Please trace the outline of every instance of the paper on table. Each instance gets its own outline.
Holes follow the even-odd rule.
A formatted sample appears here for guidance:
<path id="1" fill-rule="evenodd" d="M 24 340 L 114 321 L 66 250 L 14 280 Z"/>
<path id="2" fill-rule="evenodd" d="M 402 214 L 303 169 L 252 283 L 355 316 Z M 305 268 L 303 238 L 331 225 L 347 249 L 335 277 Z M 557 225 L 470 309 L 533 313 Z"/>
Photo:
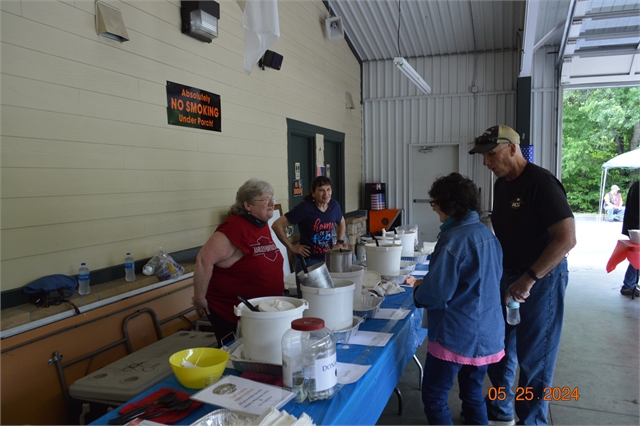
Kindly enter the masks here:
<path id="1" fill-rule="evenodd" d="M 295 396 L 295 394 L 282 388 L 253 381 L 241 377 L 231 376 L 226 376 L 214 384 L 191 396 L 191 398 L 195 400 L 233 410 L 256 415 L 261 415 L 271 407 L 280 408 Z"/>
<path id="2" fill-rule="evenodd" d="M 394 334 L 388 333 L 383 333 L 364 331 L 359 330 L 355 335 L 351 336 L 348 342 L 350 344 L 355 344 L 367 346 L 385 346 L 393 335 Z"/>
<path id="3" fill-rule="evenodd" d="M 370 365 L 359 365 L 355 364 L 343 363 L 338 362 L 337 365 L 338 379 L 338 383 L 344 385 L 353 383 L 360 379 L 371 367 Z"/>
<path id="4" fill-rule="evenodd" d="M 373 318 L 378 319 L 400 320 L 405 318 L 409 312 L 409 310 L 402 309 L 398 309 L 380 308 Z"/>

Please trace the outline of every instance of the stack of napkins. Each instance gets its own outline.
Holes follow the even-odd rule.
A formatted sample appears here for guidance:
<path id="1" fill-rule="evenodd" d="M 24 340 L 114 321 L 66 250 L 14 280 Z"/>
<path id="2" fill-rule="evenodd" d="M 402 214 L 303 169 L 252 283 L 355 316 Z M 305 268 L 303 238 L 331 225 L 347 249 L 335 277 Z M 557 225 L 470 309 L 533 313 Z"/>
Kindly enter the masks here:
<path id="1" fill-rule="evenodd" d="M 391 295 L 401 293 L 406 291 L 401 286 L 394 282 L 385 280 L 382 280 L 382 282 L 373 288 L 371 290 L 381 296 Z"/>
<path id="2" fill-rule="evenodd" d="M 315 426 L 311 417 L 304 413 L 297 420 L 295 416 L 289 414 L 285 411 L 280 411 L 272 407 L 267 411 L 255 420 L 250 423 L 253 426 Z"/>

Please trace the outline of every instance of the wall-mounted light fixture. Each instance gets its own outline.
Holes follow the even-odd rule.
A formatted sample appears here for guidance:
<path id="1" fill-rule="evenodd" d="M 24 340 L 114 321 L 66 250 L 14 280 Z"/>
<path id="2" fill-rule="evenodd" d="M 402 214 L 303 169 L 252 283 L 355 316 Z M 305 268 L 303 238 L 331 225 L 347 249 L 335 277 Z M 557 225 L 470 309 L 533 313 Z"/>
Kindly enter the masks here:
<path id="1" fill-rule="evenodd" d="M 122 18 L 121 12 L 116 8 L 99 1 L 95 1 L 96 15 L 96 28 L 97 34 L 121 42 L 127 41 L 129 40 L 125 25 Z"/>
<path id="2" fill-rule="evenodd" d="M 394 63 L 401 72 L 408 78 L 420 89 L 427 94 L 431 93 L 431 88 L 426 82 L 411 66 L 403 57 L 394 57 Z"/>
<path id="3" fill-rule="evenodd" d="M 258 65 L 263 71 L 267 67 L 275 69 L 280 71 L 283 60 L 283 56 L 277 53 L 270 50 L 266 50 L 262 58 L 258 61 Z"/>
<path id="4" fill-rule="evenodd" d="M 218 38 L 218 20 L 220 17 L 220 9 L 219 4 L 215 1 L 181 1 L 181 9 L 182 33 L 186 34 L 201 41 L 210 43 L 213 38 Z"/>
<path id="5" fill-rule="evenodd" d="M 344 28 L 342 23 L 342 19 L 339 17 L 333 17 L 325 20 L 326 31 L 327 33 L 327 38 L 330 40 L 336 40 L 344 38 Z"/>

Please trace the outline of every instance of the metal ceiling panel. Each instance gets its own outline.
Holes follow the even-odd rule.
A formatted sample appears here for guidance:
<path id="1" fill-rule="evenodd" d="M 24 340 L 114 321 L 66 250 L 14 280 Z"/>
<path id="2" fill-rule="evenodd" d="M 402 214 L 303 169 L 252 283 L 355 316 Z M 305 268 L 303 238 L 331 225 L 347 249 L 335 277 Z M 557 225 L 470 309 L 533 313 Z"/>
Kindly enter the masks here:
<path id="1" fill-rule="evenodd" d="M 427 58 L 437 56 L 521 49 L 521 76 L 529 75 L 534 54 L 542 47 L 555 47 L 557 52 L 556 61 L 562 75 L 561 84 L 566 87 L 576 87 L 588 85 L 617 85 L 640 84 L 640 0 L 524 0 L 504 1 L 470 0 L 327 0 L 326 4 L 333 14 L 342 18 L 346 36 L 359 60 L 364 62 L 390 59 L 397 56 L 408 58 Z M 586 59 L 599 56 L 601 63 L 596 66 L 596 61 Z M 602 64 L 609 65 L 604 71 Z"/>
<path id="2" fill-rule="evenodd" d="M 433 0 L 331 0 L 327 2 L 335 15 L 343 18 L 345 32 L 361 61 L 385 60 L 398 56 L 407 58 L 457 54 L 481 51 L 490 51 L 518 48 L 519 31 L 523 28 L 525 2 L 521 1 Z"/>

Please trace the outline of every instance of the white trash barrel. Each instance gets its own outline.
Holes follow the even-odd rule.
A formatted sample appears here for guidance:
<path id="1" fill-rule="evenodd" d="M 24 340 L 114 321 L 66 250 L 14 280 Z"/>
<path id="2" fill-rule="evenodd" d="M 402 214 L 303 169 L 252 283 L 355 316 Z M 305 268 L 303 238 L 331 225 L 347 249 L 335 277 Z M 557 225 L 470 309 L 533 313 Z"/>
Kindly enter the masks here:
<path id="1" fill-rule="evenodd" d="M 309 305 L 309 309 L 304 312 L 304 317 L 311 317 L 322 318 L 325 322 L 325 327 L 333 331 L 337 331 L 353 327 L 353 303 L 355 286 L 354 281 L 339 279 L 334 281 L 335 288 L 323 288 L 300 286 L 303 299 L 308 301 Z"/>
<path id="2" fill-rule="evenodd" d="M 382 275 L 394 276 L 397 275 L 400 269 L 401 255 L 403 246 L 400 244 L 391 244 L 384 242 L 379 242 L 379 247 L 374 242 L 365 244 L 366 256 L 366 261 L 367 269 L 375 271 Z"/>
<path id="3" fill-rule="evenodd" d="M 290 329 L 292 320 L 304 317 L 302 312 L 310 307 L 307 300 L 288 297 L 262 297 L 250 299 L 249 303 L 258 308 L 262 302 L 272 302 L 277 299 L 292 305 L 293 309 L 279 311 L 259 312 L 251 311 L 243 302 L 233 308 L 236 316 L 241 317 L 241 330 L 244 348 L 244 359 L 279 365 L 282 365 L 282 355 L 281 340 L 285 332 Z"/>
<path id="4" fill-rule="evenodd" d="M 353 281 L 355 285 L 354 294 L 354 308 L 360 306 L 359 302 L 362 291 L 362 286 L 365 269 L 363 266 L 355 265 L 351 265 L 351 272 L 344 272 L 340 273 L 334 272 L 330 272 L 331 276 L 334 280 L 346 280 Z"/>

